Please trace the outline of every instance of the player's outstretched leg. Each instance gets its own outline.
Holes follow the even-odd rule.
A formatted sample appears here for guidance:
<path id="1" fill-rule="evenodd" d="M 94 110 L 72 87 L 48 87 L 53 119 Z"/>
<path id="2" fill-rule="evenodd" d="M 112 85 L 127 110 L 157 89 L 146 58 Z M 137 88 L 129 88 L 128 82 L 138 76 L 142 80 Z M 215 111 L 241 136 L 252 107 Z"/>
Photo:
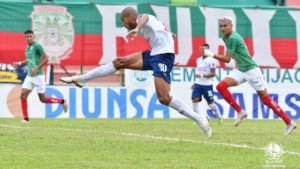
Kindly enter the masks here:
<path id="1" fill-rule="evenodd" d="M 63 98 L 63 102 L 62 104 L 65 114 L 68 110 L 68 106 L 69 108 L 68 104 L 68 100 L 64 99 Z"/>
<path id="2" fill-rule="evenodd" d="M 46 97 L 44 93 L 40 93 L 42 94 L 39 94 L 40 100 L 41 102 L 46 103 L 50 103 L 54 104 L 52 103 L 57 103 L 62 105 L 65 113 L 68 111 L 68 105 L 67 100 L 62 98 Z"/>
<path id="3" fill-rule="evenodd" d="M 241 109 L 241 108 L 234 99 L 232 95 L 228 89 L 228 87 L 229 87 L 225 81 L 221 81 L 216 87 L 220 94 L 222 95 L 226 102 L 234 108 L 238 114 L 238 116 L 234 123 L 234 126 L 238 126 L 243 120 L 243 119 L 247 117 L 247 113 L 246 111 Z"/>
<path id="4" fill-rule="evenodd" d="M 80 76 L 82 75 L 77 75 L 75 76 L 65 77 L 61 77 L 60 80 L 61 81 L 68 84 L 72 84 L 72 83 L 78 87 L 81 88 L 84 86 L 85 81 L 81 80 Z"/>
<path id="5" fill-rule="evenodd" d="M 20 96 L 21 102 L 22 113 L 23 115 L 23 120 L 20 122 L 24 123 L 28 123 L 29 122 L 28 107 L 27 99 L 29 94 L 30 94 L 31 90 L 25 89 L 27 88 L 22 88 L 22 91 Z"/>
<path id="6" fill-rule="evenodd" d="M 291 121 L 291 123 L 287 125 L 287 127 L 285 133 L 287 135 L 291 134 L 297 127 L 296 123 L 293 121 Z"/>
<path id="7" fill-rule="evenodd" d="M 196 102 L 194 103 L 193 104 L 193 111 L 198 114 L 200 114 L 199 103 L 200 102 Z"/>
<path id="8" fill-rule="evenodd" d="M 194 112 L 185 104 L 180 100 L 176 98 L 173 97 L 169 105 L 172 108 L 176 110 L 181 114 L 195 121 L 198 125 L 203 131 L 207 136 L 209 138 L 213 137 L 212 136 L 212 128 L 211 128 L 207 119 L 205 116 L 201 116 L 201 115 Z"/>
<path id="9" fill-rule="evenodd" d="M 293 130 L 295 130 L 297 127 L 296 123 L 291 120 L 288 116 L 276 102 L 268 95 L 266 96 L 261 98 L 264 104 L 266 105 L 273 110 L 275 114 L 276 114 L 286 123 L 287 127 L 285 133 L 286 134 L 291 134 Z"/>
<path id="10" fill-rule="evenodd" d="M 222 116 L 218 110 L 215 104 L 213 103 L 211 103 L 207 105 L 214 111 L 214 112 L 218 119 L 220 124 L 222 124 L 223 120 Z"/>
<path id="11" fill-rule="evenodd" d="M 28 109 L 28 107 L 27 98 L 21 98 L 21 102 L 22 108 L 23 118 L 22 122 L 25 123 L 25 122 L 29 122 Z"/>
<path id="12" fill-rule="evenodd" d="M 93 79 L 110 75 L 116 72 L 117 70 L 112 62 L 109 63 L 101 66 L 99 66 L 88 72 L 84 74 L 80 75 L 73 76 L 67 77 L 61 77 L 60 80 L 65 83 L 70 84 L 74 84 L 78 87 L 83 87 L 85 82 Z"/>
<path id="13" fill-rule="evenodd" d="M 238 112 L 238 116 L 236 120 L 234 122 L 234 126 L 236 127 L 240 125 L 242 123 L 243 119 L 247 118 L 247 112 L 244 110 L 240 110 L 242 111 Z"/>

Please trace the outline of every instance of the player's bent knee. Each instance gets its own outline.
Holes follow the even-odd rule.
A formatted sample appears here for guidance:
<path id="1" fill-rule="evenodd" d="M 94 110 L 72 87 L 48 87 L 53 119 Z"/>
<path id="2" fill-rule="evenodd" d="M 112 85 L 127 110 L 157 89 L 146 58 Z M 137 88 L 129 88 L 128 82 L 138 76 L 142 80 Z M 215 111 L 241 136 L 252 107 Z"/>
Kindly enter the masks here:
<path id="1" fill-rule="evenodd" d="M 197 103 L 201 101 L 201 100 L 198 96 L 196 99 L 195 97 L 192 101 L 193 103 Z"/>
<path id="2" fill-rule="evenodd" d="M 169 105 L 171 100 L 171 98 L 167 97 L 159 97 L 158 99 L 161 104 L 165 105 Z"/>
<path id="3" fill-rule="evenodd" d="M 116 58 L 113 62 L 114 65 L 116 69 L 120 69 L 124 68 L 125 64 L 124 58 Z"/>
<path id="4" fill-rule="evenodd" d="M 41 99 L 40 97 L 40 101 L 43 103 L 46 103 L 46 100 L 45 99 Z"/>
<path id="5" fill-rule="evenodd" d="M 227 89 L 228 87 L 227 83 L 225 81 L 221 81 L 216 87 L 217 90 L 219 91 L 223 89 Z"/>
<path id="6" fill-rule="evenodd" d="M 20 98 L 23 99 L 27 99 L 27 95 L 22 93 L 21 92 Z"/>
<path id="7" fill-rule="evenodd" d="M 118 69 L 120 66 L 120 59 L 119 58 L 115 58 L 117 59 L 113 60 L 113 63 L 116 69 Z"/>

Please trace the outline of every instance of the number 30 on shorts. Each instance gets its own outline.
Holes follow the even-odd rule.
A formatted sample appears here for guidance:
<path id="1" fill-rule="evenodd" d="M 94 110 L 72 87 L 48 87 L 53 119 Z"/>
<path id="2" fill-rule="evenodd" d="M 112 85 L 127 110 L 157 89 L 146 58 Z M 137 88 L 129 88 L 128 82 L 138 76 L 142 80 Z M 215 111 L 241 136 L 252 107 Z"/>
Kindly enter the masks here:
<path id="1" fill-rule="evenodd" d="M 166 65 L 162 63 L 158 63 L 158 66 L 161 72 L 166 72 L 167 70 L 167 66 Z"/>

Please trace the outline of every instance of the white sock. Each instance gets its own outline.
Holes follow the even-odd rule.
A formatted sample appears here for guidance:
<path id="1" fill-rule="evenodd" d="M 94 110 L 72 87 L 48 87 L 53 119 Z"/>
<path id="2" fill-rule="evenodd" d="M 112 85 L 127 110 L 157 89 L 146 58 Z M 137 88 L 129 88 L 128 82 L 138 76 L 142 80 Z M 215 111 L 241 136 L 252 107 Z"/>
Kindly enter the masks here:
<path id="1" fill-rule="evenodd" d="M 193 111 L 199 114 L 200 113 L 199 106 L 199 102 L 195 103 L 193 103 Z"/>
<path id="2" fill-rule="evenodd" d="M 199 121 L 201 118 L 202 117 L 198 114 L 194 112 L 183 102 L 179 99 L 173 97 L 169 105 L 169 107 L 170 107 L 176 110 L 181 114 L 193 120 L 197 123 L 199 123 Z"/>
<path id="3" fill-rule="evenodd" d="M 217 116 L 217 118 L 221 118 L 222 117 L 220 113 L 215 105 L 216 104 L 211 103 L 213 104 L 209 104 L 209 107 L 214 111 Z"/>
<path id="4" fill-rule="evenodd" d="M 84 74 L 77 76 L 78 80 L 83 81 L 87 81 L 97 78 L 107 76 L 112 74 L 116 72 L 118 70 L 114 67 L 113 62 L 110 62 L 104 65 L 100 66 L 99 66 Z"/>

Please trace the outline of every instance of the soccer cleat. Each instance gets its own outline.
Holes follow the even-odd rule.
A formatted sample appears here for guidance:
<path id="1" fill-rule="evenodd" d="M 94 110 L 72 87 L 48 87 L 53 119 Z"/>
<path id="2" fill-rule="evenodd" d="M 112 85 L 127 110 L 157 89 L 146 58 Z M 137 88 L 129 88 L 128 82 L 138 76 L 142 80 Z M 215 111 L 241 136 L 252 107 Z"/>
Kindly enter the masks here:
<path id="1" fill-rule="evenodd" d="M 207 135 L 208 139 L 211 139 L 212 137 L 212 129 L 209 125 L 208 128 L 206 132 L 205 132 Z"/>
<path id="2" fill-rule="evenodd" d="M 211 128 L 207 119 L 205 116 L 201 116 L 201 117 L 198 122 L 198 125 L 203 131 L 207 136 L 209 139 L 212 137 L 212 128 Z"/>
<path id="3" fill-rule="evenodd" d="M 68 103 L 66 99 L 64 99 L 64 103 L 62 104 L 65 114 L 68 110 Z"/>
<path id="4" fill-rule="evenodd" d="M 297 126 L 295 122 L 294 121 L 290 121 L 292 122 L 288 125 L 287 126 L 285 133 L 287 135 L 291 134 L 293 131 L 294 130 L 298 127 Z"/>
<path id="5" fill-rule="evenodd" d="M 65 83 L 70 84 L 72 83 L 76 85 L 77 87 L 82 88 L 84 86 L 84 82 L 78 79 L 78 76 L 72 76 L 70 77 L 61 77 L 60 80 Z"/>
<path id="6" fill-rule="evenodd" d="M 234 126 L 237 127 L 243 120 L 243 119 L 247 117 L 247 112 L 244 110 L 240 110 L 242 111 L 238 113 L 238 116 L 234 123 Z"/>
<path id="7" fill-rule="evenodd" d="M 29 124 L 29 120 L 27 120 L 23 119 L 22 121 L 21 119 L 21 123 L 27 124 L 28 122 Z"/>

